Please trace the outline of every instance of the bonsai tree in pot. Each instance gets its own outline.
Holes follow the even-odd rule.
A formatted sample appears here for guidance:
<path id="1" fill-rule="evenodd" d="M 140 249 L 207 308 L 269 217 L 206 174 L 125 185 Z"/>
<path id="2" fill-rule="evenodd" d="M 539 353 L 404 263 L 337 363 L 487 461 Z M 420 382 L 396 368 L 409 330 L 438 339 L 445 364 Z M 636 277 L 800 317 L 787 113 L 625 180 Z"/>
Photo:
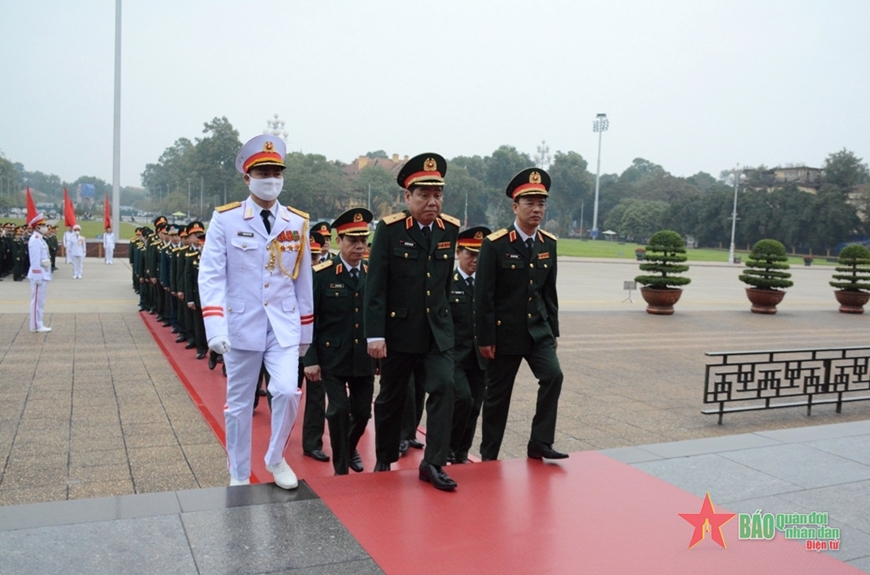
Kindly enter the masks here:
<path id="1" fill-rule="evenodd" d="M 839 311 L 843 313 L 851 313 L 860 314 L 864 312 L 863 306 L 870 300 L 870 293 L 863 290 L 870 290 L 870 249 L 860 244 L 854 244 L 844 247 L 840 252 L 836 269 L 837 273 L 833 274 L 834 281 L 829 282 L 831 286 L 836 288 L 835 296 L 840 304 Z"/>
<path id="2" fill-rule="evenodd" d="M 751 311 L 755 313 L 770 314 L 775 314 L 777 310 L 776 306 L 784 297 L 785 293 L 782 289 L 792 287 L 791 274 L 786 271 L 790 268 L 786 251 L 782 243 L 771 239 L 762 239 L 754 245 L 745 265 L 747 269 L 738 278 L 751 287 L 746 288 L 747 296 L 752 304 Z"/>
<path id="3" fill-rule="evenodd" d="M 670 315 L 674 313 L 673 307 L 680 297 L 683 290 L 679 288 L 690 283 L 690 278 L 679 276 L 678 274 L 688 271 L 689 266 L 683 264 L 687 259 L 685 246 L 682 237 L 676 232 L 669 230 L 661 230 L 651 236 L 643 256 L 644 263 L 640 264 L 640 270 L 649 274 L 636 276 L 635 281 L 643 285 L 640 291 L 648 305 L 646 311 L 651 314 L 662 315 Z"/>

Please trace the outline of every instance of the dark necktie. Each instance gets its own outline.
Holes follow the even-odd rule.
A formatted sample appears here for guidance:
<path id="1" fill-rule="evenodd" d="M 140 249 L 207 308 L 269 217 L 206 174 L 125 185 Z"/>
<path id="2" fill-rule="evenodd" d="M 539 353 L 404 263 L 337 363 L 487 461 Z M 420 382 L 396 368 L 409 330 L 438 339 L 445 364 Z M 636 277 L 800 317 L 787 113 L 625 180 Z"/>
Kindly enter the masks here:
<path id="1" fill-rule="evenodd" d="M 358 281 L 359 277 L 359 270 L 356 268 L 351 268 L 350 270 L 350 274 L 352 278 L 354 281 Z"/>
<path id="2" fill-rule="evenodd" d="M 470 289 L 473 289 L 474 284 L 474 280 L 472 276 L 467 276 L 466 279 L 467 284 Z"/>
<path id="3" fill-rule="evenodd" d="M 429 226 L 422 226 L 421 230 L 425 239 L 427 249 L 431 244 L 431 230 Z"/>
<path id="4" fill-rule="evenodd" d="M 267 234 L 271 233 L 270 214 L 269 210 L 265 209 L 261 211 L 261 215 Z"/>
<path id="5" fill-rule="evenodd" d="M 525 244 L 528 251 L 529 256 L 531 256 L 534 244 L 534 240 L 532 238 L 528 238 L 525 240 Z"/>

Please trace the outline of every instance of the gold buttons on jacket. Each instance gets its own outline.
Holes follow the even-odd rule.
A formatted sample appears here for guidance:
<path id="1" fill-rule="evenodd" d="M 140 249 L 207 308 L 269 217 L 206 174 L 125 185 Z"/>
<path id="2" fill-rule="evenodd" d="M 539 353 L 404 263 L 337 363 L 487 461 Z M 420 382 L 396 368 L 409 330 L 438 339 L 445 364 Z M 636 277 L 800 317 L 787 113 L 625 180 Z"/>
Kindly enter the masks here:
<path id="1" fill-rule="evenodd" d="M 533 268 L 534 268 L 534 263 L 530 263 L 530 267 Z"/>
<path id="2" fill-rule="evenodd" d="M 516 267 L 513 263 L 511 266 L 511 269 L 516 269 Z"/>
<path id="3" fill-rule="evenodd" d="M 359 342 L 359 340 L 358 339 L 354 339 L 354 344 L 358 344 Z"/>
<path id="4" fill-rule="evenodd" d="M 427 278 L 431 278 L 431 273 L 429 272 L 427 272 Z"/>
<path id="5" fill-rule="evenodd" d="M 499 319 L 497 322 L 497 326 L 500 326 L 502 323 Z"/>
<path id="6" fill-rule="evenodd" d="M 430 308 L 427 307 L 426 309 L 426 313 L 430 313 Z"/>
<path id="7" fill-rule="evenodd" d="M 408 257 L 408 253 L 406 253 L 408 252 L 404 253 L 404 258 L 407 259 Z"/>
<path id="8" fill-rule="evenodd" d="M 396 316 L 395 312 L 391 312 L 390 315 L 390 317 L 394 317 Z"/>
<path id="9" fill-rule="evenodd" d="M 355 329 L 356 328 L 359 328 L 359 324 L 354 324 Z"/>
<path id="10" fill-rule="evenodd" d="M 264 306 L 268 306 L 268 302 L 264 302 Z"/>
<path id="11" fill-rule="evenodd" d="M 431 294 L 430 290 L 427 290 L 426 293 L 427 296 L 430 296 Z"/>
<path id="12" fill-rule="evenodd" d="M 269 288 L 269 284 L 267 282 L 264 286 L 264 288 Z"/>
<path id="13" fill-rule="evenodd" d="M 359 312 L 359 308 L 354 308 L 354 312 L 357 313 Z"/>
<path id="14" fill-rule="evenodd" d="M 330 342 L 326 342 L 325 345 L 325 347 L 330 347 Z"/>
<path id="15" fill-rule="evenodd" d="M 530 312 L 528 315 L 529 320 L 530 319 L 532 318 L 532 314 Z"/>
<path id="16" fill-rule="evenodd" d="M 230 307 L 228 307 L 227 310 L 228 312 L 232 312 L 232 308 Z"/>

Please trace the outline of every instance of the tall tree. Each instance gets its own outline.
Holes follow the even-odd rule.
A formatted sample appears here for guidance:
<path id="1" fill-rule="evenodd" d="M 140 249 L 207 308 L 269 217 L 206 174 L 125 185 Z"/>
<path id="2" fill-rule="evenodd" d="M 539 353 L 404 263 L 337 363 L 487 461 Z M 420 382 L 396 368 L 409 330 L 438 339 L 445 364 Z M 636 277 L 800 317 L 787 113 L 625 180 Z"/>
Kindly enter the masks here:
<path id="1" fill-rule="evenodd" d="M 851 191 L 854 186 L 870 182 L 870 172 L 866 163 L 852 152 L 844 148 L 843 150 L 829 155 L 824 164 L 824 179 L 826 183 L 836 186 L 844 193 Z"/>

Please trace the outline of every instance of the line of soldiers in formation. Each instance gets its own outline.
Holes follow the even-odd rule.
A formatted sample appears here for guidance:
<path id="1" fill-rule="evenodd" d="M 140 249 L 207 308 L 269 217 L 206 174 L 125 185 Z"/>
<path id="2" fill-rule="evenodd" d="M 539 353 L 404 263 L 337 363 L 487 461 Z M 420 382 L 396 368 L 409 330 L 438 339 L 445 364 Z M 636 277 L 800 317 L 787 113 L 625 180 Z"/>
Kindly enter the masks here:
<path id="1" fill-rule="evenodd" d="M 0 228 L 0 282 L 9 275 L 13 276 L 13 281 L 22 281 L 26 278 L 29 265 L 28 244 L 29 239 L 33 232 L 32 228 L 25 226 L 16 226 L 12 223 L 6 222 Z M 49 248 L 52 271 L 56 270 L 55 262 L 58 249 L 57 226 L 48 226 L 49 230 L 44 238 Z"/>

